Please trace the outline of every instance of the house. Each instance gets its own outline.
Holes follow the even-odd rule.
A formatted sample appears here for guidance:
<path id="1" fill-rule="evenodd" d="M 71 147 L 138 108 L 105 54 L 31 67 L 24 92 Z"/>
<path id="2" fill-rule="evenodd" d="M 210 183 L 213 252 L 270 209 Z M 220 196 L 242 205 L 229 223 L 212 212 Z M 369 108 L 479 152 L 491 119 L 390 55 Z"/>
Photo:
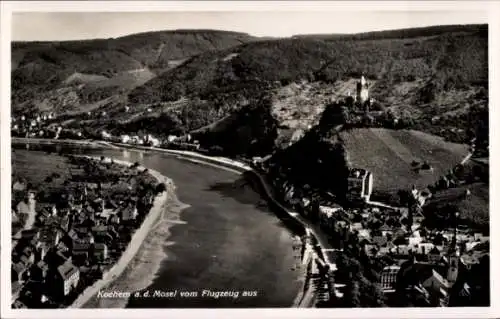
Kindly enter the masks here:
<path id="1" fill-rule="evenodd" d="M 428 253 L 428 257 L 430 262 L 437 263 L 441 260 L 441 252 L 435 245 Z"/>
<path id="2" fill-rule="evenodd" d="M 70 224 L 70 218 L 69 216 L 65 216 L 61 218 L 60 219 L 60 226 L 63 231 L 67 232 L 69 230 Z"/>
<path id="3" fill-rule="evenodd" d="M 482 243 L 478 241 L 473 241 L 475 242 L 466 242 L 465 245 L 465 251 L 467 252 L 472 250 L 478 245 Z"/>
<path id="4" fill-rule="evenodd" d="M 105 225 L 99 225 L 91 228 L 92 234 L 93 234 L 95 238 L 103 238 L 107 236 L 108 234 L 108 227 Z"/>
<path id="5" fill-rule="evenodd" d="M 413 219 L 414 223 L 416 223 L 420 224 L 424 221 L 425 217 L 422 212 L 421 210 L 416 210 L 415 212 L 414 210 Z"/>
<path id="6" fill-rule="evenodd" d="M 102 243 L 96 243 L 95 245 L 94 243 L 93 256 L 99 261 L 103 261 L 107 259 L 108 257 L 108 249 L 106 244 Z"/>
<path id="7" fill-rule="evenodd" d="M 81 232 L 75 231 L 73 228 L 68 234 L 68 238 L 70 239 L 65 242 L 70 249 L 70 250 L 74 250 L 75 246 L 83 244 L 84 245 L 89 245 L 93 243 L 94 243 L 94 238 L 92 234 L 88 232 L 88 228 L 85 228 L 85 232 Z"/>
<path id="8" fill-rule="evenodd" d="M 408 242 L 410 246 L 414 246 L 414 247 L 419 245 L 423 240 L 423 239 L 420 235 L 418 231 L 416 231 L 409 237 L 408 238 Z"/>
<path id="9" fill-rule="evenodd" d="M 372 244 L 368 244 L 364 246 L 364 250 L 366 255 L 372 257 L 373 257 L 377 255 L 379 251 L 377 246 Z"/>
<path id="10" fill-rule="evenodd" d="M 120 137 L 121 143 L 125 143 L 124 144 L 129 142 L 130 140 L 130 136 L 128 135 L 121 135 Z"/>
<path id="11" fill-rule="evenodd" d="M 113 239 L 112 235 L 109 233 L 109 229 L 108 226 L 104 225 L 99 225 L 92 228 L 92 232 L 95 241 L 104 242 L 111 242 Z"/>
<path id="12" fill-rule="evenodd" d="M 40 223 L 41 224 L 46 224 L 46 222 L 50 215 L 49 211 L 47 209 L 43 208 L 40 212 L 39 211 L 36 217 Z"/>
<path id="13" fill-rule="evenodd" d="M 114 225 L 108 225 L 108 234 L 114 239 L 115 239 L 119 238 L 119 234 L 115 228 Z"/>
<path id="14" fill-rule="evenodd" d="M 11 281 L 14 282 L 22 282 L 26 278 L 26 274 L 25 276 L 27 270 L 26 266 L 23 262 L 19 261 L 20 262 L 12 263 L 11 270 Z"/>
<path id="15" fill-rule="evenodd" d="M 354 223 L 353 222 L 350 226 L 350 230 L 353 231 L 358 231 L 362 229 L 363 229 L 363 227 L 362 223 L 358 222 Z"/>
<path id="16" fill-rule="evenodd" d="M 13 191 L 24 191 L 26 189 L 26 185 L 20 181 L 18 180 L 16 180 L 13 185 L 12 188 Z"/>
<path id="17" fill-rule="evenodd" d="M 27 215 L 31 212 L 31 210 L 30 206 L 26 201 L 22 200 L 16 206 L 16 210 L 18 214 L 22 214 Z"/>
<path id="18" fill-rule="evenodd" d="M 89 251 L 91 246 L 91 243 L 89 242 L 78 242 L 73 245 L 72 254 L 76 257 L 82 255 L 86 257 L 84 258 L 88 258 Z"/>
<path id="19" fill-rule="evenodd" d="M 11 299 L 13 303 L 14 301 L 18 299 L 23 287 L 23 286 L 20 282 L 16 281 L 11 283 L 12 292 L 12 296 Z"/>
<path id="20" fill-rule="evenodd" d="M 371 241 L 372 241 L 372 243 L 378 247 L 382 247 L 386 245 L 388 241 L 386 236 L 374 236 Z"/>
<path id="21" fill-rule="evenodd" d="M 71 291 L 73 289 L 77 287 L 79 280 L 80 273 L 78 268 L 71 262 L 71 259 L 68 259 L 60 266 L 57 269 L 55 284 L 58 289 L 56 290 L 64 296 L 68 295 Z"/>
<path id="22" fill-rule="evenodd" d="M 35 244 L 36 251 L 37 253 L 36 260 L 43 260 L 49 251 L 51 247 L 46 243 L 40 241 Z"/>
<path id="23" fill-rule="evenodd" d="M 178 140 L 178 137 L 174 135 L 169 135 L 167 138 L 167 140 L 169 143 L 174 142 L 177 138 Z"/>
<path id="24" fill-rule="evenodd" d="M 336 222 L 337 226 L 341 228 L 345 228 L 347 226 L 347 222 L 343 220 L 340 220 Z"/>
<path id="25" fill-rule="evenodd" d="M 411 248 L 407 245 L 398 245 L 394 247 L 393 247 L 391 251 L 393 253 L 398 255 L 409 256 L 410 252 L 411 252 Z"/>
<path id="26" fill-rule="evenodd" d="M 481 242 L 485 242 L 489 241 L 489 236 L 485 236 L 481 233 L 474 233 L 474 240 L 477 241 Z"/>
<path id="27" fill-rule="evenodd" d="M 57 246 L 60 241 L 61 237 L 61 232 L 57 229 L 49 228 L 45 228 L 41 230 L 40 235 L 39 241 L 46 244 L 47 246 L 52 247 Z"/>
<path id="28" fill-rule="evenodd" d="M 456 238 L 457 242 L 465 242 L 469 241 L 469 236 L 466 234 L 457 233 Z"/>
<path id="29" fill-rule="evenodd" d="M 432 272 L 430 276 L 426 279 L 422 281 L 422 286 L 428 290 L 431 294 L 440 295 L 445 298 L 448 295 L 447 290 L 449 286 L 448 282 L 434 269 L 432 269 Z"/>
<path id="30" fill-rule="evenodd" d="M 390 253 L 392 248 L 393 248 L 394 245 L 385 245 L 387 246 L 379 247 L 379 252 L 377 252 L 381 255 L 385 255 Z M 390 242 L 389 244 L 391 244 Z"/>
<path id="31" fill-rule="evenodd" d="M 425 255 L 429 253 L 435 247 L 433 243 L 424 242 L 426 243 L 419 243 L 417 247 L 417 252 Z"/>
<path id="32" fill-rule="evenodd" d="M 114 225 L 120 224 L 120 218 L 117 214 L 113 214 L 112 216 L 111 214 L 108 220 L 108 224 L 116 224 Z"/>
<path id="33" fill-rule="evenodd" d="M 382 236 L 386 236 L 388 234 L 392 234 L 392 228 L 386 224 L 385 223 L 380 227 L 379 231 L 380 230 L 382 234 Z"/>
<path id="34" fill-rule="evenodd" d="M 369 239 L 370 237 L 370 231 L 367 229 L 362 229 L 358 231 L 358 239 L 360 240 L 365 239 Z"/>
<path id="35" fill-rule="evenodd" d="M 360 201 L 368 201 L 371 195 L 373 188 L 373 174 L 367 170 L 361 169 L 352 169 L 349 171 L 348 182 L 348 191 L 347 195 L 349 200 L 355 202 Z"/>
<path id="36" fill-rule="evenodd" d="M 21 233 L 21 239 L 25 241 L 29 241 L 33 239 L 36 240 L 38 240 L 40 236 L 40 233 L 38 229 L 29 229 L 25 230 L 22 230 Z"/>
<path id="37" fill-rule="evenodd" d="M 83 228 L 90 229 L 96 225 L 95 217 L 94 219 L 92 214 L 92 217 L 90 216 L 85 217 L 81 222 L 82 223 L 78 226 L 81 228 Z"/>
<path id="38" fill-rule="evenodd" d="M 396 265 L 390 265 L 392 266 L 387 266 L 383 269 L 381 274 L 380 277 L 380 282 L 379 282 L 381 287 L 384 292 L 394 291 L 394 287 L 396 283 L 397 279 L 397 276 L 399 272 L 401 267 Z"/>
<path id="39" fill-rule="evenodd" d="M 69 248 L 65 243 L 61 241 L 57 246 L 56 249 L 62 253 L 64 253 L 69 252 Z"/>
<path id="40" fill-rule="evenodd" d="M 36 281 L 43 282 L 47 276 L 49 271 L 49 267 L 47 263 L 46 263 L 42 260 L 39 261 L 39 262 L 32 266 L 30 273 L 30 279 L 34 281 Z"/>
<path id="41" fill-rule="evenodd" d="M 120 214 L 121 220 L 125 221 L 134 220 L 137 218 L 138 214 L 137 207 L 133 205 L 128 205 L 128 206 L 122 209 L 121 208 Z"/>
<path id="42" fill-rule="evenodd" d="M 19 256 L 20 261 L 24 263 L 27 267 L 29 267 L 34 263 L 35 259 L 35 255 L 34 248 L 33 250 L 30 246 L 26 246 L 20 253 L 20 258 Z"/>

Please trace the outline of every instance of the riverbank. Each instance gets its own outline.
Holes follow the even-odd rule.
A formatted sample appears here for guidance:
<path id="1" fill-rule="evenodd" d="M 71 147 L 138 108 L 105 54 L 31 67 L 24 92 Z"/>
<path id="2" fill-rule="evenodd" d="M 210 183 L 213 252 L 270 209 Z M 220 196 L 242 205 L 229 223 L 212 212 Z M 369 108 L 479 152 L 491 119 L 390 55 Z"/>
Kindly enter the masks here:
<path id="1" fill-rule="evenodd" d="M 11 137 L 11 142 L 18 143 L 35 144 L 39 144 L 43 145 L 46 144 L 48 145 L 56 143 L 62 145 L 66 144 L 69 145 L 78 145 L 88 147 L 106 147 L 106 144 L 104 144 L 100 141 L 92 140 L 79 140 L 59 139 L 55 139 L 33 138 Z"/>
<path id="2" fill-rule="evenodd" d="M 148 171 L 158 182 L 167 184 L 166 191 L 156 196 L 153 203 L 153 206 L 139 228 L 135 232 L 132 237 L 130 242 L 116 264 L 108 271 L 103 276 L 103 278 L 84 290 L 72 304 L 69 308 L 80 308 L 86 304 L 90 299 L 94 297 L 102 290 L 111 284 L 122 274 L 139 250 L 148 234 L 152 228 L 164 214 L 163 214 L 166 209 L 167 200 L 172 193 L 176 190 L 172 181 L 158 172 L 153 170 L 148 169 Z M 130 166 L 132 163 L 120 160 L 113 160 L 117 164 Z M 95 157 L 86 156 L 84 157 L 96 159 Z M 139 166 L 138 169 L 145 169 L 145 167 Z"/>
<path id="3" fill-rule="evenodd" d="M 183 203 L 178 200 L 175 192 L 175 185 L 170 192 L 161 214 L 154 224 L 150 228 L 146 237 L 142 243 L 138 252 L 129 263 L 121 275 L 100 290 L 104 292 L 118 291 L 135 293 L 133 292 L 144 290 L 152 284 L 160 271 L 162 261 L 169 257 L 164 250 L 164 246 L 174 244 L 169 240 L 172 234 L 171 227 L 175 225 L 185 223 L 181 218 L 181 212 L 190 206 Z M 100 298 L 96 295 L 92 295 L 81 308 L 97 308 L 101 309 L 110 308 L 126 308 L 129 298 Z"/>
<path id="4" fill-rule="evenodd" d="M 259 193 L 264 197 L 276 215 L 291 231 L 297 235 L 302 236 L 306 233 L 306 229 L 308 230 L 320 248 L 320 253 L 318 256 L 322 263 L 331 264 L 332 262 L 323 252 L 331 248 L 326 238 L 316 226 L 295 212 L 288 209 L 275 198 L 271 187 L 261 173 L 244 163 L 221 157 L 211 157 L 189 151 L 182 151 L 140 146 L 136 147 L 131 145 L 117 144 L 116 145 L 125 147 L 159 151 L 183 158 L 192 161 L 198 161 L 213 166 L 219 165 L 220 168 L 238 172 L 254 182 L 254 186 L 258 189 Z M 306 308 L 314 307 L 316 300 L 316 293 L 312 280 L 306 280 L 307 271 L 304 271 L 298 279 L 302 286 L 297 295 L 291 307 Z"/>
<path id="5" fill-rule="evenodd" d="M 211 157 L 192 152 L 188 152 L 156 148 L 130 145 L 124 145 L 116 144 L 116 146 L 133 149 L 137 149 L 149 151 L 155 151 L 168 154 L 182 159 L 196 162 L 226 170 L 236 173 L 253 172 L 252 175 L 256 174 L 258 184 L 263 186 L 261 194 L 265 196 L 268 203 L 272 206 L 273 215 L 279 215 L 280 219 L 284 219 L 289 220 L 285 227 L 289 229 L 291 224 L 294 224 L 294 232 L 303 234 L 307 225 L 304 224 L 296 219 L 298 213 L 289 211 L 276 201 L 273 199 L 268 187 L 263 182 L 258 173 L 254 172 L 252 168 L 243 163 L 220 157 Z M 106 305 L 112 307 L 120 307 L 124 302 L 115 301 L 105 301 Z M 299 282 L 301 282 L 301 286 L 298 291 L 310 290 L 304 288 L 303 285 L 305 281 L 304 278 L 298 278 Z M 292 307 L 304 306 L 303 301 L 299 304 L 290 302 Z M 89 304 L 84 307 L 95 307 L 95 300 L 89 302 Z M 60 143 L 62 141 L 54 140 L 55 141 L 50 140 L 46 142 Z M 296 301 L 304 298 L 295 298 Z M 102 285 L 102 289 L 107 285 Z M 139 289 L 141 285 L 136 285 Z M 92 298 L 87 297 L 87 301 Z M 288 267 L 293 266 L 290 263 Z M 24 141 L 18 141 L 19 142 L 26 142 Z M 127 289 L 129 292 L 131 289 Z M 85 303 L 81 303 L 83 306 Z"/>

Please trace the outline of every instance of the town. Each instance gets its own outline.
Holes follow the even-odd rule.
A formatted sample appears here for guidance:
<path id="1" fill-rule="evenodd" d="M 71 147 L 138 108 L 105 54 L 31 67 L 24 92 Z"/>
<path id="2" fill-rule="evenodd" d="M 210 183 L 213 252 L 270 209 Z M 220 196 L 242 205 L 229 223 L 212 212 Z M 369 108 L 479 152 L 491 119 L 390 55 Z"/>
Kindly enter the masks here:
<path id="1" fill-rule="evenodd" d="M 151 208 L 155 197 L 166 190 L 165 185 L 160 183 L 145 170 L 139 170 L 137 163 L 128 167 L 103 157 L 99 160 L 85 157 L 69 156 L 70 174 L 66 178 L 56 173 L 46 177 L 43 183 L 35 185 L 26 182 L 25 177 L 13 176 L 12 199 L 12 210 L 13 222 L 21 220 L 20 227 L 13 227 L 11 280 L 12 284 L 12 308 L 55 308 L 69 306 L 79 294 L 110 271 L 129 244 L 134 233 L 141 224 Z"/>
<path id="2" fill-rule="evenodd" d="M 316 274 L 320 283 L 316 284 L 322 292 L 316 306 L 335 307 L 376 307 L 385 306 L 406 307 L 411 306 L 424 307 L 471 306 L 488 305 L 489 298 L 489 229 L 482 227 L 477 229 L 467 224 L 457 211 L 436 210 L 432 203 L 441 200 L 467 200 L 471 193 L 467 187 L 478 181 L 488 182 L 489 170 L 481 151 L 475 152 L 475 145 L 471 144 L 471 154 L 461 163 L 457 163 L 443 176 L 433 184 L 424 189 L 413 188 L 399 192 L 400 206 L 393 206 L 371 200 L 375 175 L 365 169 L 352 167 L 348 168 L 346 201 L 342 207 L 333 194 L 296 182 L 291 182 L 287 170 L 275 164 L 269 158 L 255 158 L 253 164 L 273 185 L 279 197 L 290 207 L 317 226 L 316 236 L 321 236 L 329 246 L 325 251 L 326 256 L 321 258 L 318 254 L 309 254 L 309 260 L 303 263 L 315 264 Z M 355 96 L 346 98 L 365 112 L 373 101 L 369 96 L 366 82 L 363 76 L 357 84 Z M 464 190 L 457 196 L 448 198 L 440 193 L 459 188 Z M 329 289 L 321 289 L 324 284 Z"/>
<path id="3" fill-rule="evenodd" d="M 489 271 L 489 234 L 487 230 L 468 226 L 456 211 L 444 212 L 445 217 L 438 218 L 438 212 L 431 210 L 436 192 L 459 187 L 464 188 L 462 197 L 465 201 L 470 193 L 466 186 L 475 182 L 488 180 L 489 170 L 472 140 L 470 147 L 471 154 L 464 163 L 457 163 L 435 183 L 424 189 L 413 188 L 399 192 L 400 206 L 371 200 L 375 175 L 364 168 L 349 167 L 345 202 L 330 193 L 291 181 L 286 170 L 273 163 L 270 156 L 248 160 L 256 170 L 266 176 L 285 205 L 313 224 L 318 233 L 329 246 L 321 259 L 318 254 L 306 253 L 305 246 L 317 251 L 319 247 L 307 246 L 307 238 L 302 239 L 302 259 L 308 276 L 320 276 L 318 286 L 328 286 L 317 294 L 316 307 L 400 306 L 434 307 L 486 305 L 489 301 Z M 14 291 L 30 292 L 29 302 L 39 305 L 56 300 L 65 300 L 67 304 L 84 287 L 101 277 L 126 246 L 133 228 L 139 225 L 155 193 L 154 187 L 144 194 L 129 190 L 125 194 L 108 190 L 99 181 L 97 189 L 85 179 L 83 190 L 68 191 L 62 196 L 63 202 L 42 209 L 37 214 L 36 229 L 22 230 L 17 235 L 12 267 Z M 49 113 L 30 118 L 25 115 L 12 119 L 12 136 L 35 138 L 68 139 L 93 139 L 123 145 L 135 145 L 186 150 L 208 153 L 188 134 L 180 137 L 172 135 L 163 140 L 150 134 L 114 136 L 104 130 L 90 137 L 83 132 L 63 128 L 57 124 L 56 115 Z M 348 105 L 358 116 L 348 124 L 362 123 L 367 114 L 377 116 L 380 112 L 372 110 L 377 101 L 370 97 L 366 79 L 362 76 L 356 85 L 356 95 L 334 102 L 338 105 Z M 92 179 L 108 178 L 102 169 L 102 163 L 77 162 Z M 16 211 L 30 213 L 30 203 L 36 195 L 33 191 L 15 185 L 13 191 L 23 190 L 26 197 L 17 203 Z M 25 299 L 16 292 L 14 306 L 21 307 Z M 47 291 L 47 278 L 54 278 L 57 284 L 50 287 L 56 291 Z M 428 163 L 413 163 L 421 170 L 432 170 Z M 397 118 L 392 118 L 389 125 L 400 125 Z M 47 232 L 46 228 L 53 229 L 55 224 L 58 232 Z M 123 174 L 130 178 L 131 170 Z"/>

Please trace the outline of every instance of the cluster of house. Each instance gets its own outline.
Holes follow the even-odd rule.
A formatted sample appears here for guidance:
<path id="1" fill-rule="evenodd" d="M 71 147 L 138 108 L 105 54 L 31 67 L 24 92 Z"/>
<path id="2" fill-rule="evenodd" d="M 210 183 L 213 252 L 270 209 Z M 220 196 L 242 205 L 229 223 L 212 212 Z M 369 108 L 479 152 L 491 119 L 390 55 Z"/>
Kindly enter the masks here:
<path id="1" fill-rule="evenodd" d="M 452 229 L 441 231 L 426 230 L 421 224 L 424 218 L 422 214 L 413 215 L 413 224 L 408 228 L 407 221 L 407 213 L 396 210 L 373 207 L 367 207 L 363 209 L 344 210 L 340 207 L 319 206 L 319 223 L 322 229 L 328 232 L 343 230 L 356 237 L 365 254 L 373 258 L 389 257 L 394 262 L 382 271 L 379 284 L 385 293 L 395 292 L 397 285 L 405 285 L 405 289 L 412 289 L 431 296 L 439 296 L 442 304 L 447 304 L 448 291 L 456 280 L 459 266 L 468 269 L 479 263 L 480 257 L 487 252 L 489 237 L 479 232 L 472 232 L 466 229 Z M 415 276 L 409 278 L 405 275 L 412 268 L 426 269 L 423 271 L 419 270 Z M 304 206 L 309 201 L 304 200 Z"/>
<path id="2" fill-rule="evenodd" d="M 184 136 L 168 135 L 166 139 L 162 139 L 154 136 L 150 134 L 145 134 L 144 136 L 140 136 L 136 135 L 132 136 L 125 134 L 116 137 L 105 131 L 101 131 L 101 136 L 103 140 L 115 142 L 124 144 L 149 146 L 156 147 L 173 148 L 177 149 L 190 150 L 198 150 L 200 147 L 199 141 L 193 139 L 191 135 L 187 134 Z"/>
<path id="3" fill-rule="evenodd" d="M 37 137 L 41 138 L 52 137 L 58 137 L 62 130 L 61 128 L 51 122 L 57 117 L 53 112 L 37 114 L 33 117 L 29 117 L 25 115 L 23 115 L 16 117 L 11 117 L 10 124 L 11 122 L 11 131 L 13 136 L 31 137 L 32 138 Z"/>
<path id="4" fill-rule="evenodd" d="M 133 231 L 138 225 L 141 217 L 153 203 L 154 196 L 152 192 L 138 198 L 118 193 L 108 195 L 105 199 L 97 190 L 97 185 L 86 184 L 82 189 L 68 187 L 58 203 L 38 207 L 35 226 L 21 231 L 13 237 L 11 277 L 13 302 L 13 308 L 34 307 L 49 303 L 60 304 L 67 300 L 68 296 L 82 287 L 86 287 L 102 277 L 104 271 L 112 265 L 129 243 Z"/>
<path id="5" fill-rule="evenodd" d="M 469 269 L 478 264 L 481 257 L 488 253 L 489 236 L 477 231 L 466 229 L 452 228 L 440 231 L 428 229 L 423 226 L 424 216 L 421 209 L 431 194 L 413 188 L 410 194 L 413 198 L 414 205 L 409 208 L 399 208 L 382 205 L 377 206 L 369 201 L 373 186 L 373 176 L 369 171 L 362 169 L 351 169 L 348 179 L 348 199 L 352 202 L 365 203 L 357 208 L 346 209 L 324 199 L 318 204 L 314 194 L 298 193 L 287 181 L 279 184 L 284 190 L 284 199 L 310 220 L 317 221 L 321 229 L 331 237 L 338 239 L 338 247 L 334 247 L 337 253 L 343 250 L 343 236 L 335 237 L 335 233 L 347 233 L 355 238 L 366 255 L 371 258 L 388 258 L 392 261 L 380 274 L 380 286 L 386 294 L 395 293 L 397 286 L 414 290 L 413 293 L 420 293 L 430 300 L 439 300 L 439 305 L 447 305 L 449 296 L 449 290 L 457 280 L 458 269 Z M 255 163 L 264 168 L 261 159 L 254 159 Z M 336 269 L 336 264 L 330 265 L 329 269 Z M 469 284 L 462 282 L 460 284 L 467 288 Z M 333 261 L 336 254 L 332 254 Z"/>

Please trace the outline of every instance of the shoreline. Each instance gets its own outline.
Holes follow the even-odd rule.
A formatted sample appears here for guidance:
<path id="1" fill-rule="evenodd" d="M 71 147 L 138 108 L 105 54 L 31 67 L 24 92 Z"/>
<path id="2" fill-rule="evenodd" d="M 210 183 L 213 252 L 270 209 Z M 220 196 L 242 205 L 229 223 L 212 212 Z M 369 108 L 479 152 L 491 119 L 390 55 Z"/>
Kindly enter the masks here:
<path id="1" fill-rule="evenodd" d="M 103 142 L 96 141 L 80 143 L 77 140 L 75 144 L 84 144 L 101 147 L 132 149 L 150 151 L 156 151 L 181 158 L 183 160 L 200 162 L 200 163 L 241 174 L 244 172 L 251 172 L 258 179 L 265 194 L 262 194 L 267 202 L 271 202 L 275 206 L 274 213 L 277 214 L 284 213 L 298 223 L 305 229 L 310 229 L 312 233 L 322 250 L 325 249 L 325 241 L 318 237 L 315 230 L 310 228 L 310 224 L 298 216 L 298 213 L 290 211 L 283 206 L 278 200 L 273 197 L 270 187 L 260 173 L 251 168 L 246 164 L 233 160 L 220 157 L 209 157 L 195 152 L 174 150 L 152 147 L 145 147 L 145 146 Z M 291 308 L 304 307 L 300 305 L 303 301 L 304 292 L 308 290 L 310 282 L 305 281 L 305 273 L 296 279 L 301 282 L 301 287 L 298 292 L 290 307 Z M 48 144 L 59 143 L 63 143 L 72 144 L 73 140 L 49 140 L 45 139 L 44 142 Z M 28 138 L 15 138 L 17 142 L 22 143 L 37 142 Z M 84 303 L 81 303 L 80 307 L 85 306 L 85 304 L 97 294 L 97 289 L 94 294 L 87 297 Z M 115 299 L 113 302 L 114 306 L 122 304 L 124 299 L 122 301 Z M 101 289 L 115 281 L 114 280 L 108 280 L 105 285 L 101 285 Z M 116 163 L 123 162 L 127 163 L 129 162 L 115 160 Z M 294 230 L 288 227 L 287 228 L 293 234 Z M 151 282 L 156 274 L 152 274 Z M 306 307 L 313 307 L 309 305 Z M 148 171 L 153 172 L 153 170 Z"/>
<path id="2" fill-rule="evenodd" d="M 164 251 L 164 246 L 169 246 L 175 243 L 168 240 L 171 236 L 171 227 L 175 225 L 184 222 L 179 218 L 183 210 L 190 206 L 181 202 L 175 196 L 169 197 L 162 208 L 162 213 L 156 220 L 149 230 L 144 240 L 140 245 L 140 249 L 137 253 L 127 265 L 122 273 L 104 287 L 100 290 L 107 292 L 117 291 L 133 293 L 137 291 L 142 291 L 151 285 L 157 277 L 160 270 L 162 262 L 170 256 Z M 90 309 L 115 308 L 122 309 L 126 308 L 129 302 L 130 298 L 98 298 L 95 293 L 80 307 L 84 309 Z"/>
<path id="3" fill-rule="evenodd" d="M 139 249 L 143 244 L 152 227 L 157 224 L 158 220 L 165 215 L 168 199 L 173 194 L 175 187 L 171 179 L 154 170 L 148 169 L 148 171 L 158 182 L 167 184 L 166 191 L 156 196 L 154 200 L 153 205 L 139 228 L 134 233 L 127 247 L 118 260 L 109 271 L 104 274 L 102 279 L 99 280 L 92 285 L 86 288 L 68 308 L 82 308 L 90 300 L 96 297 L 97 293 L 115 282 L 127 268 L 137 254 Z M 114 162 L 120 165 L 132 165 L 132 163 L 126 161 L 113 159 Z M 83 156 L 88 158 L 97 159 L 96 157 L 88 156 Z M 142 166 L 139 166 L 138 169 L 146 169 Z"/>

